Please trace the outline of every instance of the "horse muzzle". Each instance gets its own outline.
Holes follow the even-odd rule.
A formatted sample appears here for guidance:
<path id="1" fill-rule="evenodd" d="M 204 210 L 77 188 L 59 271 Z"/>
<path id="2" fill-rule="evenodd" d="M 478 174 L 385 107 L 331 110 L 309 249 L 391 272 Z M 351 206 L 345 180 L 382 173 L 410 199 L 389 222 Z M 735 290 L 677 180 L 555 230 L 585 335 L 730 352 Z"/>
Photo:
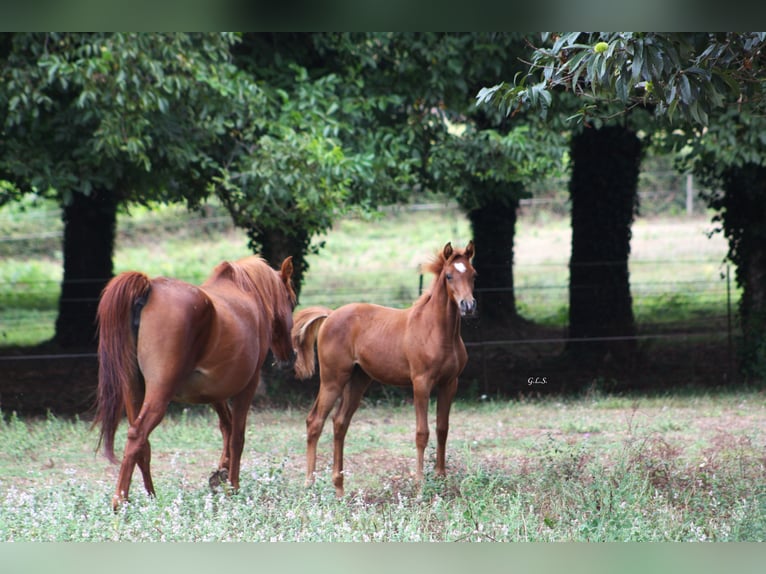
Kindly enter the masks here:
<path id="1" fill-rule="evenodd" d="M 297 355 L 295 349 L 292 349 L 286 358 L 281 359 L 277 357 L 275 353 L 272 352 L 274 360 L 272 366 L 280 370 L 290 370 L 293 368 Z"/>
<path id="2" fill-rule="evenodd" d="M 477 313 L 477 304 L 476 299 L 473 298 L 469 299 L 464 299 L 459 302 L 459 307 L 460 313 L 462 317 L 474 317 Z"/>

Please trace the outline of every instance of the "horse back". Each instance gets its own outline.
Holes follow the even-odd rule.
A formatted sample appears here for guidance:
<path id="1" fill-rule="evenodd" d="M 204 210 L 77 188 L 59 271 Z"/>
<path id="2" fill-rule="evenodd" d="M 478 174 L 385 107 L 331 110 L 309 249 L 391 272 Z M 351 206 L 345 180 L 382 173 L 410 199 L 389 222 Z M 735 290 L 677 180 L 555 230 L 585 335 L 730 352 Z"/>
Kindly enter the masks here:
<path id="1" fill-rule="evenodd" d="M 271 339 L 269 324 L 263 319 L 261 310 L 255 305 L 252 295 L 234 287 L 216 286 L 196 286 L 172 279 L 153 282 L 152 295 L 143 310 L 138 342 L 139 362 L 148 379 L 173 381 L 175 398 L 187 402 L 208 402 L 231 396 L 239 392 L 252 382 L 267 354 Z"/>
<path id="2" fill-rule="evenodd" d="M 356 303 L 339 308 L 331 314 L 320 329 L 319 338 L 320 361 L 341 360 L 357 364 L 372 378 L 386 384 L 409 386 L 414 376 L 422 375 L 435 382 L 448 382 L 459 376 L 467 362 L 467 352 L 459 330 L 450 332 L 423 317 L 422 310 L 415 307 L 407 309 L 395 309 L 372 304 Z"/>
<path id="3" fill-rule="evenodd" d="M 410 384 L 410 367 L 406 349 L 407 310 L 395 309 L 367 303 L 353 303 L 339 308 L 330 315 L 320 329 L 317 347 L 322 368 L 326 370 L 331 367 L 347 370 L 358 364 L 372 379 L 387 384 L 403 386 Z"/>

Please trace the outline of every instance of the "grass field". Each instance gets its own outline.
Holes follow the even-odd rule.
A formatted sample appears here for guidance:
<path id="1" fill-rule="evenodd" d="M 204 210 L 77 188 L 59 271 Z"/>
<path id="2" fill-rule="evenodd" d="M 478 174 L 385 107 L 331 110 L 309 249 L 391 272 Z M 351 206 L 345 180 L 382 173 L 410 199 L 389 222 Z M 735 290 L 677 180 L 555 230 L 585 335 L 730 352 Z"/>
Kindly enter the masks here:
<path id="1" fill-rule="evenodd" d="M 214 415 L 207 409 L 176 410 L 152 434 L 156 500 L 145 496 L 138 471 L 133 478 L 131 502 L 115 515 L 109 505 L 118 470 L 93 452 L 97 437 L 86 421 L 54 418 L 22 419 L 5 412 L 0 428 L 0 541 L 618 541 L 766 541 L 766 476 L 764 454 L 766 443 L 766 400 L 762 394 L 742 393 L 632 398 L 596 394 L 576 400 L 458 402 L 454 407 L 448 449 L 448 478 L 440 480 L 428 474 L 421 490 L 414 483 L 414 416 L 411 405 L 364 403 L 350 426 L 346 449 L 347 497 L 336 501 L 330 477 L 331 423 L 320 440 L 317 483 L 310 489 L 303 488 L 305 407 L 254 411 L 249 419 L 240 492 L 232 496 L 210 491 L 206 481 L 217 460 L 220 440 Z M 426 458 L 430 470 L 434 456 L 433 433 Z M 118 431 L 117 447 L 124 443 L 125 424 Z"/>

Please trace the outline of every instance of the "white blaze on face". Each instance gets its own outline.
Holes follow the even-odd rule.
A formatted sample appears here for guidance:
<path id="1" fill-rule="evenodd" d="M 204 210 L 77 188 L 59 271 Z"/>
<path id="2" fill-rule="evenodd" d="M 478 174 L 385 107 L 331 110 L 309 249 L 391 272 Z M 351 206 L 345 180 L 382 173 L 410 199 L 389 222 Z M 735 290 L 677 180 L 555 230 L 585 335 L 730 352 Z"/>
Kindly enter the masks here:
<path id="1" fill-rule="evenodd" d="M 454 268 L 460 272 L 460 273 L 464 273 L 466 270 L 466 266 L 461 262 L 459 262 L 454 264 Z"/>

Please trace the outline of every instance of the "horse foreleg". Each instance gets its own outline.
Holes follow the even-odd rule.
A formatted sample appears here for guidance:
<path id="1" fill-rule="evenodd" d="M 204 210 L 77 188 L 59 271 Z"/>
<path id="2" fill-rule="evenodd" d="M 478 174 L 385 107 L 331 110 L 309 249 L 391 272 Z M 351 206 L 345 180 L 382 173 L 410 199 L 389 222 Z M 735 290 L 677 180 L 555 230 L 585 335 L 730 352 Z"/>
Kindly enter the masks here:
<path id="1" fill-rule="evenodd" d="M 148 437 L 152 430 L 157 426 L 164 416 L 167 406 L 167 402 L 155 405 L 146 403 L 137 417 L 131 424 L 127 434 L 127 439 L 123 459 L 120 470 L 116 491 L 112 501 L 113 509 L 117 510 L 120 504 L 127 501 L 130 484 L 134 468 L 138 464 L 142 472 L 146 489 L 150 495 L 155 494 L 149 468 L 150 456 L 150 449 Z"/>
<path id="2" fill-rule="evenodd" d="M 358 408 L 364 393 L 371 381 L 367 376 L 358 371 L 353 377 L 350 384 L 346 385 L 339 405 L 333 419 L 334 426 L 333 433 L 334 448 L 333 455 L 333 481 L 336 491 L 336 497 L 341 498 L 344 494 L 343 453 L 346 434 L 353 415 Z"/>
<path id="3" fill-rule="evenodd" d="M 415 409 L 416 421 L 416 434 L 415 439 L 417 451 L 416 481 L 420 483 L 423 479 L 424 475 L 424 453 L 429 439 L 428 414 L 428 405 L 430 390 L 426 385 L 418 385 L 415 381 L 413 399 Z"/>
<path id="4" fill-rule="evenodd" d="M 437 414 L 436 423 L 437 445 L 435 469 L 436 476 L 446 476 L 446 445 L 449 427 L 449 416 L 451 407 L 457 388 L 457 378 L 438 387 L 437 394 Z"/>

